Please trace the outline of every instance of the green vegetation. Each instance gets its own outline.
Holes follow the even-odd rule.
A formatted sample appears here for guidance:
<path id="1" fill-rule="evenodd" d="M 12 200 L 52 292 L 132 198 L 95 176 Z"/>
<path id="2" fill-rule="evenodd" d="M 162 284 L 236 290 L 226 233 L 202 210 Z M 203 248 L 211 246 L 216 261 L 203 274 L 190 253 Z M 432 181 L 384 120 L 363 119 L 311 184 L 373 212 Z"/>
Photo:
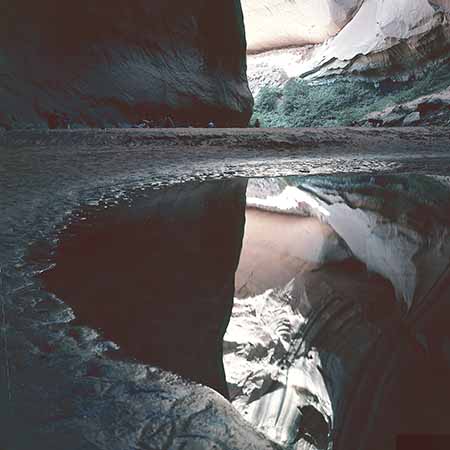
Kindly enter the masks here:
<path id="1" fill-rule="evenodd" d="M 369 112 L 380 111 L 395 104 L 404 103 L 446 88 L 450 85 L 450 78 L 449 63 L 435 67 L 431 67 L 418 79 L 405 82 L 386 82 L 377 85 L 368 82 L 345 78 L 312 83 L 301 79 L 291 80 L 282 88 L 265 87 L 259 93 L 255 100 L 253 121 L 259 118 L 262 127 L 305 127 L 338 126 L 350 125 L 355 121 L 362 120 Z"/>

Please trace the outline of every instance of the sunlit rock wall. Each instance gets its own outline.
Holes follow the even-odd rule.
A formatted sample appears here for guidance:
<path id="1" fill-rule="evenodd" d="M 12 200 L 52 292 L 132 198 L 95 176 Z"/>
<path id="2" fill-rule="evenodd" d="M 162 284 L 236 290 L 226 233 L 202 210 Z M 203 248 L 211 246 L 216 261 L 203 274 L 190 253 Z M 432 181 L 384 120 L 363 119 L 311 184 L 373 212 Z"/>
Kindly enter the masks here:
<path id="1" fill-rule="evenodd" d="M 282 85 L 290 79 L 298 77 L 312 78 L 341 75 L 350 75 L 372 80 L 395 79 L 409 79 L 420 74 L 430 61 L 446 62 L 450 55 L 449 3 L 445 0 L 394 0 L 387 2 L 377 0 L 347 1 L 323 1 L 312 4 L 308 1 L 282 2 L 266 1 L 265 5 L 248 0 L 243 2 L 248 34 L 249 50 L 260 54 L 249 56 L 249 81 L 255 94 L 262 85 Z"/>
<path id="2" fill-rule="evenodd" d="M 360 74 L 367 77 L 406 76 L 418 69 L 416 65 L 424 64 L 431 60 L 447 59 L 450 53 L 450 32 L 448 10 L 437 8 L 427 0 L 397 0 L 390 2 L 380 2 L 376 0 L 366 0 L 350 22 L 336 37 L 317 50 L 309 63 L 309 67 L 305 66 L 306 74 L 309 70 L 317 74 L 347 73 Z"/>
<path id="3" fill-rule="evenodd" d="M 246 44 L 241 8 L 238 0 L 211 3 L 203 0 L 183 1 L 140 0 L 108 2 L 103 0 L 94 3 L 85 0 L 64 4 L 55 0 L 45 0 L 38 3 L 27 0 L 5 0 L 0 21 L 0 126 L 11 127 L 58 125 L 107 126 L 128 125 L 146 119 L 162 124 L 169 114 L 176 124 L 204 126 L 211 120 L 220 125 L 245 125 L 249 119 L 252 101 L 246 82 L 245 48 Z"/>
<path id="4" fill-rule="evenodd" d="M 248 48 L 250 52 L 257 52 L 270 49 L 321 43 L 338 33 L 351 18 L 361 1 L 362 0 L 284 0 L 280 1 L 268 0 L 259 1 L 255 0 L 242 0 L 248 39 Z"/>

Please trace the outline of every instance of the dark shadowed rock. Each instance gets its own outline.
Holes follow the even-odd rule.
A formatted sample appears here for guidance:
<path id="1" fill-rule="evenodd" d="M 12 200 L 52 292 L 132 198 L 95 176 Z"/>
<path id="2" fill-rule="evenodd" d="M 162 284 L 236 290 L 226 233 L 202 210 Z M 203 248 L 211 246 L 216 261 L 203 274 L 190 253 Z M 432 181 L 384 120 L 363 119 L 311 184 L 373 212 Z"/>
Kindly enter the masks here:
<path id="1" fill-rule="evenodd" d="M 251 114 L 252 98 L 247 86 L 245 56 L 246 45 L 240 0 L 214 2 L 170 0 L 98 1 L 94 3 L 84 0 L 65 4 L 55 0 L 44 0 L 38 3 L 27 0 L 5 0 L 0 20 L 0 98 L 0 126 L 13 127 L 36 125 L 54 128 L 77 124 L 88 126 L 126 125 L 148 119 L 161 123 L 169 116 L 178 124 L 191 125 L 205 125 L 210 119 L 219 125 L 246 125 Z"/>

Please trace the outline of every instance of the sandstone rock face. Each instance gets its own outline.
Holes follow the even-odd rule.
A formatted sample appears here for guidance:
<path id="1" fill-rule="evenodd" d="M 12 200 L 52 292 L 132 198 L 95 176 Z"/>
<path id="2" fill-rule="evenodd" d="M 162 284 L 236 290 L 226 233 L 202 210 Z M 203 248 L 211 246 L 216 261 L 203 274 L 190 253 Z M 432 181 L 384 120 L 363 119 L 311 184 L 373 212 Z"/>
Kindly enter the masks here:
<path id="1" fill-rule="evenodd" d="M 387 108 L 383 111 L 375 112 L 370 114 L 360 122 L 360 125 L 381 127 L 390 126 L 420 126 L 441 125 L 446 126 L 450 125 L 450 88 L 430 95 L 420 97 L 412 101 Z"/>
<path id="2" fill-rule="evenodd" d="M 0 126 L 6 127 L 49 126 L 117 126 L 135 123 L 143 119 L 153 120 L 161 124 L 169 114 L 176 124 L 207 126 L 209 119 L 220 125 L 245 125 L 249 119 L 252 101 L 246 82 L 245 39 L 241 8 L 238 0 L 211 3 L 203 0 L 184 2 L 177 0 L 128 1 L 108 2 L 103 0 L 94 4 L 86 0 L 64 6 L 55 0 L 46 0 L 38 4 L 25 0 L 7 0 L 1 20 L 0 69 Z"/>
<path id="3" fill-rule="evenodd" d="M 272 80 L 272 84 L 279 85 L 291 78 L 298 77 L 313 78 L 340 75 L 356 75 L 365 79 L 378 80 L 387 78 L 404 79 L 420 72 L 429 61 L 445 61 L 449 55 L 450 45 L 449 6 L 447 1 L 415 0 L 394 0 L 386 3 L 376 0 L 364 0 L 360 2 L 321 2 L 329 5 L 326 13 L 316 6 L 308 8 L 312 13 L 302 17 L 298 14 L 292 27 L 300 36 L 303 30 L 310 28 L 323 33 L 321 37 L 309 32 L 310 39 L 301 39 L 287 27 L 279 31 L 267 24 L 265 28 L 268 42 L 272 31 L 275 40 L 272 46 L 266 44 L 264 49 L 267 53 L 249 57 L 249 76 L 253 92 L 257 92 L 259 85 L 264 84 L 264 78 Z M 330 28 L 324 25 L 330 18 L 327 12 L 331 14 L 339 10 L 346 19 L 333 22 L 334 26 Z M 249 12 L 246 20 L 251 22 L 248 28 L 248 39 L 250 43 L 258 39 L 258 30 L 255 30 Z M 273 7 L 266 10 L 273 23 L 277 23 L 277 14 L 283 15 L 283 8 L 278 8 Z M 309 2 L 288 2 L 290 9 L 299 8 Z M 289 11 L 289 15 L 294 18 L 296 13 Z M 328 30 L 330 35 L 326 36 L 324 30 Z M 282 46 L 286 49 L 276 51 Z"/>
<path id="4" fill-rule="evenodd" d="M 395 449 L 395 437 L 398 433 L 443 431 L 450 423 L 442 418 L 450 395 L 443 378 L 450 373 L 445 351 L 448 332 L 443 331 L 448 321 L 450 238 L 449 232 L 450 190 L 439 182 L 422 178 L 362 176 L 349 178 L 317 177 L 249 181 L 248 201 L 252 208 L 263 208 L 255 219 L 253 209 L 247 212 L 246 232 L 254 237 L 244 239 L 242 255 L 236 279 L 247 278 L 237 296 L 230 324 L 224 339 L 225 366 L 233 403 L 249 421 L 273 440 L 288 448 L 343 449 Z M 410 393 L 422 384 L 432 385 L 426 394 L 419 394 L 425 413 L 418 412 Z M 274 265 L 263 264 L 265 256 L 261 249 L 266 248 Z M 286 238 L 293 238 L 290 246 L 279 245 Z M 251 253 L 251 262 L 245 257 Z"/>
<path id="5" fill-rule="evenodd" d="M 250 52 L 257 52 L 279 48 L 321 43 L 341 30 L 352 16 L 362 0 L 296 0 L 292 1 L 288 0 L 277 1 L 271 0 L 242 0 L 248 39 L 248 48 Z"/>
<path id="6" fill-rule="evenodd" d="M 427 59 L 448 56 L 450 44 L 450 29 L 446 12 L 434 9 L 428 0 L 398 0 L 391 2 L 379 2 L 375 0 L 366 0 L 350 22 L 335 38 L 318 50 L 311 60 L 309 70 L 321 72 L 325 71 L 329 74 L 345 72 L 373 77 L 394 74 L 403 70 L 408 72 L 414 71 L 415 64 L 427 62 Z"/>

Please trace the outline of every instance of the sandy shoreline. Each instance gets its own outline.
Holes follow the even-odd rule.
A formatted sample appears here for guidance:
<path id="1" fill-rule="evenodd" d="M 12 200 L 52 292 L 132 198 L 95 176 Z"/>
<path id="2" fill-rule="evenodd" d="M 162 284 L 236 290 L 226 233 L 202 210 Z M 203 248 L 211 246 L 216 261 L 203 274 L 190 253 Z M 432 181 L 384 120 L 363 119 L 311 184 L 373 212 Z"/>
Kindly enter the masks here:
<path id="1" fill-rule="evenodd" d="M 137 129 L 15 130 L 0 133 L 0 164 L 14 165 L 32 159 L 38 155 L 41 162 L 61 160 L 65 165 L 70 158 L 77 164 L 89 155 L 99 165 L 103 159 L 115 167 L 129 172 L 131 165 L 137 165 L 139 172 L 144 168 L 158 172 L 151 177 L 159 183 L 161 174 L 170 171 L 172 177 L 175 168 L 185 180 L 191 173 L 197 179 L 204 179 L 208 176 L 227 178 L 237 176 L 247 177 L 278 176 L 306 173 L 312 174 L 341 173 L 421 173 L 429 175 L 448 175 L 450 171 L 450 135 L 445 128 L 353 128 L 268 129 Z"/>

